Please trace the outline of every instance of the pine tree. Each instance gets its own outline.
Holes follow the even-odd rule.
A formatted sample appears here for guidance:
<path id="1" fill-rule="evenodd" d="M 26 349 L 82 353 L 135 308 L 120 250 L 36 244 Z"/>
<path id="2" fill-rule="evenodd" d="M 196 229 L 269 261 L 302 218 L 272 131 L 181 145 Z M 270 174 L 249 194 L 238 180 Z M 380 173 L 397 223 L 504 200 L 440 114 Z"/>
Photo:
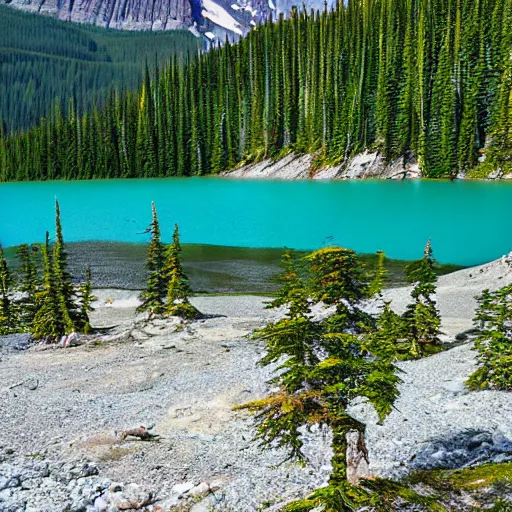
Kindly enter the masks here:
<path id="1" fill-rule="evenodd" d="M 142 303 L 138 308 L 138 312 L 148 312 L 150 316 L 157 315 L 161 315 L 165 312 L 164 298 L 166 294 L 166 281 L 163 274 L 163 270 L 165 257 L 164 250 L 164 246 L 161 240 L 160 229 L 155 205 L 152 201 L 152 221 L 147 231 L 151 233 L 151 240 L 148 247 L 146 266 L 148 273 L 148 277 L 146 289 L 141 295 Z"/>
<path id="2" fill-rule="evenodd" d="M 33 320 L 37 307 L 37 300 L 36 295 L 39 284 L 35 259 L 35 255 L 37 251 L 37 247 L 31 247 L 26 244 L 22 244 L 17 251 L 17 256 L 20 263 L 20 272 L 21 276 L 19 284 L 19 291 L 23 294 L 19 301 L 19 305 L 21 317 L 21 321 L 24 327 L 29 327 Z"/>
<path id="3" fill-rule="evenodd" d="M 392 310 L 391 305 L 391 301 L 385 301 L 382 310 L 377 319 L 377 329 L 370 335 L 370 352 L 374 352 L 378 353 L 380 357 L 390 361 L 407 358 L 409 355 L 409 348 L 405 334 L 406 330 L 402 317 Z"/>
<path id="4" fill-rule="evenodd" d="M 478 299 L 479 305 L 474 320 L 475 329 L 477 333 L 475 348 L 477 352 L 478 369 L 468 378 L 468 385 L 473 389 L 483 389 L 487 388 L 512 391 L 512 284 L 493 292 L 486 289 Z"/>
<path id="5" fill-rule="evenodd" d="M 374 353 L 368 356 L 367 329 L 357 321 L 365 318 L 358 306 L 361 300 L 368 296 L 370 284 L 365 277 L 366 273 L 352 251 L 346 249 L 331 248 L 320 250 L 308 256 L 314 280 L 315 298 L 336 306 L 334 317 L 326 321 L 315 322 L 307 312 L 289 310 L 285 318 L 256 332 L 255 337 L 266 341 L 268 352 L 261 364 L 268 364 L 286 357 L 286 362 L 279 367 L 279 375 L 270 381 L 280 389 L 265 399 L 251 402 L 240 407 L 256 412 L 258 425 L 257 437 L 264 446 L 279 446 L 288 448 L 290 456 L 304 460 L 300 430 L 304 426 L 321 425 L 332 429 L 333 469 L 328 485 L 313 493 L 308 499 L 287 505 L 284 510 L 293 511 L 297 510 L 306 511 L 322 505 L 326 511 L 339 512 L 353 510 L 362 505 L 376 502 L 372 492 L 366 488 L 354 485 L 354 476 L 347 465 L 348 435 L 354 432 L 358 438 L 357 445 L 365 458 L 364 437 L 365 426 L 348 413 L 347 408 L 350 401 L 357 396 L 365 396 L 375 408 L 381 421 L 388 415 L 398 394 L 396 369 L 389 361 Z"/>
<path id="6" fill-rule="evenodd" d="M 53 261 L 49 240 L 49 234 L 47 231 L 45 243 L 41 248 L 43 268 L 43 281 L 41 290 L 37 294 L 38 308 L 35 314 L 32 324 L 31 329 L 34 339 L 38 340 L 43 339 L 50 342 L 56 342 L 68 329 L 62 313 L 62 301 L 59 300 L 55 279 Z"/>
<path id="7" fill-rule="evenodd" d="M 176 316 L 188 320 L 200 318 L 203 315 L 190 303 L 189 298 L 192 292 L 187 276 L 182 267 L 181 262 L 181 254 L 182 250 L 180 242 L 179 227 L 176 223 L 173 234 L 173 242 L 167 247 L 165 263 L 163 270 L 163 274 L 167 282 L 167 297 L 166 316 Z"/>
<path id="8" fill-rule="evenodd" d="M 326 248 L 313 253 L 308 257 L 313 273 L 313 280 L 312 291 L 314 299 L 327 305 L 336 307 L 335 314 L 328 320 L 329 328 L 334 332 L 341 332 L 351 329 L 361 330 L 362 325 L 369 329 L 373 328 L 374 324 L 372 317 L 360 308 L 361 301 L 372 296 L 370 276 L 366 268 L 359 260 L 354 250 L 342 248 Z"/>
<path id="9" fill-rule="evenodd" d="M 53 256 L 52 261 L 55 289 L 59 301 L 64 323 L 66 324 L 66 333 L 74 331 L 75 327 L 74 323 L 78 318 L 78 311 L 75 296 L 75 291 L 71 276 L 68 270 L 67 253 L 65 247 L 61 223 L 60 208 L 57 199 L 55 203 L 56 211 L 56 240 L 53 246 Z"/>
<path id="10" fill-rule="evenodd" d="M 0 244 L 0 334 L 7 334 L 16 330 L 18 326 L 18 322 L 15 305 L 12 297 L 13 277 L 6 260 L 2 246 Z"/>
<path id="11" fill-rule="evenodd" d="M 284 268 L 283 272 L 277 276 L 276 280 L 281 286 L 275 299 L 266 305 L 266 308 L 276 308 L 281 306 L 285 306 L 289 307 L 291 316 L 295 316 L 296 313 L 301 313 L 309 310 L 307 292 L 304 280 L 301 276 L 304 271 L 303 260 L 300 260 L 295 252 L 291 250 L 287 250 L 282 256 L 281 263 Z"/>
<path id="12" fill-rule="evenodd" d="M 410 295 L 414 300 L 407 308 L 403 316 L 406 330 L 406 336 L 410 343 L 410 353 L 412 357 L 420 357 L 427 351 L 436 350 L 439 343 L 440 325 L 440 315 L 434 297 L 436 290 L 437 276 L 434 270 L 435 264 L 430 239 L 425 246 L 424 255 L 422 259 L 407 266 L 405 272 L 407 281 L 415 285 Z"/>

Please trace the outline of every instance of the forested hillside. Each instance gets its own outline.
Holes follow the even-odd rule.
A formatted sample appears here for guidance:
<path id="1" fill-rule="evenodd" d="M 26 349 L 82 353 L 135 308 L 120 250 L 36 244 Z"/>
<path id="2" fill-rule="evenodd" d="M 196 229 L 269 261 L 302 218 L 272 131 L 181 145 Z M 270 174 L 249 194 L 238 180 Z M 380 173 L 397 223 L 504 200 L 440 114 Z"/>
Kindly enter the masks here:
<path id="1" fill-rule="evenodd" d="M 485 166 L 512 168 L 512 0 L 350 0 L 331 13 L 309 14 L 294 11 L 290 19 L 258 27 L 237 45 L 227 45 L 196 58 L 184 66 L 176 62 L 157 73 L 155 81 L 147 75 L 138 94 L 113 92 L 106 107 L 81 117 L 75 113 L 65 119 L 59 116 L 24 135 L 0 140 L 1 180 L 14 180 L 177 176 L 216 173 L 243 161 L 278 155 L 288 150 L 316 153 L 317 164 L 338 163 L 368 147 L 380 150 L 388 160 L 405 156 L 417 158 L 425 177 L 449 177 L 477 166 L 480 154 Z"/>
<path id="2" fill-rule="evenodd" d="M 102 102 L 108 95 L 110 88 L 136 90 L 141 84 L 146 59 L 154 66 L 155 59 L 163 63 L 168 61 L 169 57 L 177 52 L 194 52 L 200 43 L 189 31 L 176 31 L 164 33 L 129 33 L 68 23 L 41 16 L 25 13 L 0 5 L 0 119 L 4 130 L 9 132 L 32 126 L 56 108 L 56 99 L 60 98 L 61 110 L 68 108 L 70 98 L 74 98 L 75 105 L 79 112 L 91 106 Z"/>

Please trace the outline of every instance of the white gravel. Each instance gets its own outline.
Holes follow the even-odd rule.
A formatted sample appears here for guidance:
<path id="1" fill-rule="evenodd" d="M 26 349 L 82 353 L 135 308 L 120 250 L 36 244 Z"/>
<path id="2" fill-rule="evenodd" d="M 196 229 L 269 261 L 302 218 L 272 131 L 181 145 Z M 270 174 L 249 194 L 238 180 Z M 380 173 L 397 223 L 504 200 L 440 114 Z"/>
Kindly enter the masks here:
<path id="1" fill-rule="evenodd" d="M 265 298 L 252 296 L 196 297 L 193 303 L 210 317 L 176 333 L 174 324 L 162 322 L 150 328 L 151 337 L 139 330 L 132 330 L 136 304 L 136 292 L 101 289 L 92 322 L 97 326 L 116 326 L 100 345 L 89 344 L 65 349 L 15 351 L 12 338 L 0 340 L 0 430 L 0 511 L 29 512 L 52 510 L 95 511 L 110 496 L 145 495 L 152 490 L 169 509 L 171 504 L 193 499 L 185 492 L 178 493 L 176 485 L 209 490 L 214 480 L 216 490 L 191 510 L 197 512 L 213 507 L 221 511 L 254 512 L 264 504 L 272 508 L 325 482 L 329 474 L 329 440 L 327 435 L 310 435 L 306 440 L 311 462 L 305 469 L 292 462 L 282 463 L 284 452 L 262 451 L 250 441 L 255 431 L 249 414 L 233 411 L 232 406 L 266 395 L 271 369 L 258 366 L 265 347 L 247 336 L 255 328 L 263 325 L 277 313 L 264 309 Z M 463 384 L 474 368 L 474 353 L 469 343 L 422 360 L 402 363 L 401 397 L 383 426 L 377 426 L 375 413 L 364 403 L 353 403 L 353 413 L 368 424 L 367 441 L 371 460 L 370 471 L 376 475 L 399 476 L 414 468 L 438 466 L 458 467 L 476 460 L 506 460 L 512 453 L 512 403 L 507 393 L 493 391 L 469 392 Z M 465 270 L 440 278 L 438 297 L 447 339 L 471 326 L 475 297 L 484 288 L 496 288 L 512 281 L 512 272 L 507 262 L 500 261 L 478 268 Z M 131 441 L 119 444 L 117 431 L 153 423 L 161 443 Z M 407 288 L 385 291 L 399 310 L 409 301 Z M 80 476 L 85 461 L 98 469 L 98 475 Z M 27 467 L 26 461 L 35 459 L 44 466 Z M 111 482 L 124 482 L 119 489 Z M 71 479 L 61 476 L 73 473 Z"/>

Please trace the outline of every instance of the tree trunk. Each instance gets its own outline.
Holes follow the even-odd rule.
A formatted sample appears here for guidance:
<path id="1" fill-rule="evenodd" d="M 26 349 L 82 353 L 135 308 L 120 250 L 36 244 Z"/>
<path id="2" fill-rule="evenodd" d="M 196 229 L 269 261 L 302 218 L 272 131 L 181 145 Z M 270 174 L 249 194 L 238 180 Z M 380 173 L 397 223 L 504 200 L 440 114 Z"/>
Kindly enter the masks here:
<path id="1" fill-rule="evenodd" d="M 346 435 L 347 442 L 346 459 L 346 473 L 347 481 L 352 484 L 358 485 L 361 477 L 368 475 L 369 471 L 368 464 L 368 453 L 365 444 L 363 432 L 358 430 L 351 430 Z"/>

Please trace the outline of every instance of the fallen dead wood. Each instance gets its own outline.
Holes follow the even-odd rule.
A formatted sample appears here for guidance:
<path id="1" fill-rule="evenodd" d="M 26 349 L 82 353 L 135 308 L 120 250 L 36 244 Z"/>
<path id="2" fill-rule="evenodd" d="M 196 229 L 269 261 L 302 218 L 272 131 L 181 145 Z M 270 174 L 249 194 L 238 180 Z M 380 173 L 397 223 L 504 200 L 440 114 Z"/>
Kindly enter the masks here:
<path id="1" fill-rule="evenodd" d="M 35 390 L 38 388 L 39 384 L 39 379 L 29 378 L 11 385 L 3 389 L 2 392 L 6 392 L 16 388 L 24 385 L 25 384 L 30 384 L 26 387 L 31 390 Z"/>
<path id="2" fill-rule="evenodd" d="M 145 426 L 140 426 L 140 427 L 123 431 L 121 432 L 120 439 L 121 442 L 125 440 L 128 437 L 134 437 L 138 438 L 142 441 L 158 441 L 160 437 L 158 434 L 153 434 L 150 432 L 150 428 L 146 428 Z"/>
<path id="3" fill-rule="evenodd" d="M 142 509 L 147 506 L 152 505 L 156 500 L 156 496 L 150 492 L 145 500 L 139 502 L 133 501 L 124 501 L 117 504 L 117 508 L 120 510 L 138 510 Z"/>

